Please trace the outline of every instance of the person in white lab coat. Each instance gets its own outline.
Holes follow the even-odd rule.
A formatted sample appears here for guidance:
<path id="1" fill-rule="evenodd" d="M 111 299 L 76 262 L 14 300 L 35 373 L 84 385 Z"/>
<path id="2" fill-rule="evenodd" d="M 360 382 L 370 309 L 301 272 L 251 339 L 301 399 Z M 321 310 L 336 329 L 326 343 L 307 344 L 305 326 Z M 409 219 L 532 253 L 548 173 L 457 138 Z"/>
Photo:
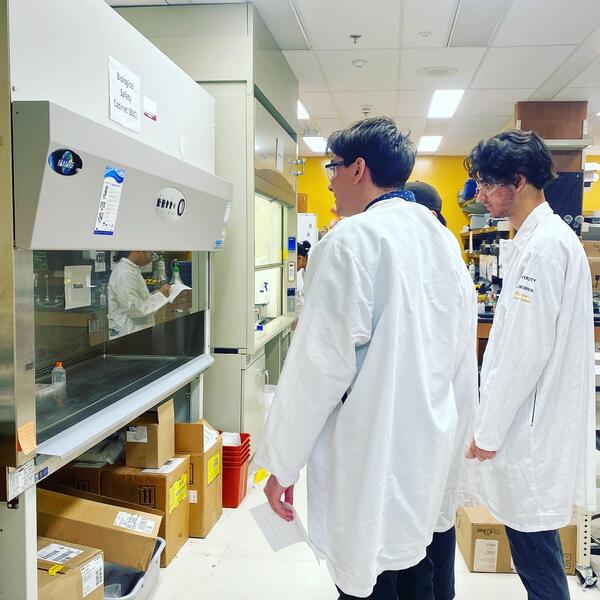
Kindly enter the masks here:
<path id="1" fill-rule="evenodd" d="M 590 270 L 582 245 L 573 230 L 547 205 L 542 188 L 555 176 L 549 149 L 535 133 L 511 130 L 479 143 L 464 161 L 470 175 L 478 181 L 479 197 L 494 218 L 507 217 L 518 234 L 501 250 L 505 276 L 481 370 L 480 407 L 468 457 L 478 459 L 481 493 L 493 515 L 505 524 L 514 564 L 531 600 L 563 600 L 569 598 L 558 529 L 569 523 L 574 505 L 591 510 L 595 507 L 595 406 L 593 314 Z"/>
<path id="2" fill-rule="evenodd" d="M 111 338 L 123 336 L 154 325 L 154 314 L 167 303 L 171 285 L 165 284 L 157 291 L 151 294 L 141 273 L 141 267 L 153 261 L 154 253 L 149 251 L 123 251 L 117 253 L 114 258 L 117 262 L 112 271 L 108 286 L 108 323 Z"/>
<path id="3" fill-rule="evenodd" d="M 297 291 L 296 294 L 296 312 L 297 318 L 299 318 L 304 305 L 304 277 L 308 261 L 308 255 L 311 248 L 311 243 L 306 240 L 298 243 L 297 252 L 297 276 L 296 287 Z"/>
<path id="4" fill-rule="evenodd" d="M 298 479 L 300 471 L 308 461 L 308 528 L 310 542 L 319 556 L 325 558 L 341 599 L 366 598 L 392 600 L 402 599 L 399 572 L 421 563 L 419 600 L 433 600 L 431 565 L 424 556 L 442 512 L 458 420 L 457 401 L 471 395 L 475 346 L 475 304 L 473 287 L 455 240 L 423 206 L 416 205 L 413 194 L 402 189 L 414 165 L 415 147 L 388 117 L 365 119 L 329 137 L 331 162 L 326 166 L 340 216 L 346 217 L 313 248 L 306 277 L 304 310 L 286 359 L 255 461 L 272 473 L 264 489 L 271 508 L 284 519 L 293 520 L 291 506 L 281 501 Z"/>
<path id="5" fill-rule="evenodd" d="M 458 400 L 457 405 L 459 420 L 454 446 L 451 471 L 448 480 L 446 494 L 441 515 L 435 529 L 431 544 L 427 547 L 426 556 L 433 566 L 433 587 L 435 600 L 452 600 L 455 596 L 455 578 L 454 571 L 456 540 L 454 521 L 458 500 L 458 490 L 465 458 L 464 453 L 472 429 L 474 413 L 478 400 L 477 360 L 475 346 L 476 315 L 473 311 L 470 316 L 473 335 L 471 339 L 472 348 L 470 354 L 471 368 L 462 371 L 469 379 L 464 381 L 462 389 L 467 391 Z M 446 227 L 446 221 L 442 214 L 442 199 L 434 187 L 424 182 L 416 181 L 407 183 L 405 189 L 412 192 L 415 197 L 415 201 L 429 209 L 442 225 Z M 413 575 L 410 569 L 405 572 L 403 580 L 404 593 L 401 600 L 420 600 L 418 593 L 412 590 Z M 421 569 L 420 563 L 414 569 Z M 475 303 L 475 292 L 473 287 L 473 295 Z"/>

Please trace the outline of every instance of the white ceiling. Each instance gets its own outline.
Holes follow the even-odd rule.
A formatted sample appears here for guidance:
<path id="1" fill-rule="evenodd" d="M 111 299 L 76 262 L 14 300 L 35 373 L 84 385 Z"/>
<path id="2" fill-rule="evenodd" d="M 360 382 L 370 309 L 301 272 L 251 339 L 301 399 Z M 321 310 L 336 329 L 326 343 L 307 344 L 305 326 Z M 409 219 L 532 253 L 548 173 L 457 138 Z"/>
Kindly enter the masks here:
<path id="1" fill-rule="evenodd" d="M 515 102 L 526 100 L 589 100 L 588 133 L 600 139 L 600 56 L 600 0 L 327 0 L 253 0 L 299 81 L 300 96 L 312 118 L 306 125 L 324 136 L 362 117 L 365 105 L 369 105 L 369 115 L 390 115 L 400 126 L 409 128 L 416 143 L 422 134 L 445 136 L 437 154 L 465 154 L 482 137 L 493 135 L 511 121 Z M 434 89 L 466 89 L 465 94 L 453 119 L 427 119 L 429 102 Z M 218 0 L 109 0 L 111 5 L 189 4 L 222 3 Z M 465 35 L 492 30 L 491 37 L 476 47 L 460 47 Z M 422 76 L 418 71 L 428 67 L 452 67 L 456 73 L 441 77 Z M 366 65 L 359 69 L 351 64 L 356 59 L 367 60 Z M 309 150 L 301 141 L 300 154 L 311 155 Z M 350 37 L 351 33 L 363 36 L 355 44 Z M 494 3 L 494 10 L 483 9 L 486 2 Z"/>

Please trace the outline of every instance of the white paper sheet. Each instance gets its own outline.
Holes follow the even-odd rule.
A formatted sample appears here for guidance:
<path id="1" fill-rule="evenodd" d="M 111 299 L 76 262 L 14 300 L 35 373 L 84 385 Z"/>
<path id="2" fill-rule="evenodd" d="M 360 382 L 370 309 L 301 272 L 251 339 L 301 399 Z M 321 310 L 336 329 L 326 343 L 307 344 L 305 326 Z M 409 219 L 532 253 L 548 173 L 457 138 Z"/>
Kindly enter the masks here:
<path id="1" fill-rule="evenodd" d="M 276 552 L 288 546 L 301 542 L 306 542 L 308 545 L 308 537 L 305 529 L 296 511 L 292 508 L 294 515 L 294 520 L 289 522 L 285 521 L 272 510 L 268 503 L 265 503 L 249 509 L 255 520 L 274 552 Z"/>
<path id="2" fill-rule="evenodd" d="M 91 306 L 91 265 L 85 266 L 65 266 L 64 273 L 65 310 L 87 306 Z"/>
<path id="3" fill-rule="evenodd" d="M 176 283 L 171 285 L 169 296 L 167 298 L 171 304 L 175 299 L 183 290 L 187 290 L 191 289 L 191 288 L 181 283 Z"/>

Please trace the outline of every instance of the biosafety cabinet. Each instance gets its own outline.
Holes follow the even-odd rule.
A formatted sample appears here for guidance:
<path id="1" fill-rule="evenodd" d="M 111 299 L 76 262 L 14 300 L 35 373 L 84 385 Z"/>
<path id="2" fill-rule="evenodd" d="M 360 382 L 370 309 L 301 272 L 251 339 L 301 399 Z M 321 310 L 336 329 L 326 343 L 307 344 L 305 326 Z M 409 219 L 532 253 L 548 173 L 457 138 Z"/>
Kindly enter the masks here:
<path id="1" fill-rule="evenodd" d="M 202 375 L 214 363 L 209 350 L 209 274 L 211 255 L 226 248 L 226 228 L 232 209 L 232 183 L 215 175 L 215 103 L 212 97 L 102 0 L 0 0 L 0 371 L 0 598 L 36 598 L 36 539 L 35 484 L 148 409 L 175 395 L 183 399 L 183 417 L 202 417 Z M 119 324 L 115 293 L 130 290 L 121 279 L 120 289 L 113 279 L 122 255 L 138 261 L 132 266 L 137 282 L 148 294 L 172 280 L 168 300 L 129 328 Z M 66 368 L 66 384 L 51 383 L 51 372 L 57 360 Z M 137 315 L 142 310 L 132 295 L 126 309 Z"/>
<path id="2" fill-rule="evenodd" d="M 295 318 L 296 256 L 296 185 L 298 173 L 296 136 L 298 84 L 282 53 L 253 5 L 236 3 L 228 5 L 216 5 L 125 8 L 118 11 L 216 98 L 216 168 L 219 175 L 234 183 L 234 201 L 224 251 L 213 260 L 212 281 L 211 341 L 215 364 L 205 379 L 204 409 L 206 418 L 220 428 L 250 432 L 253 445 L 255 449 L 262 429 L 261 390 L 265 382 L 276 383 L 289 343 L 291 324 Z"/>

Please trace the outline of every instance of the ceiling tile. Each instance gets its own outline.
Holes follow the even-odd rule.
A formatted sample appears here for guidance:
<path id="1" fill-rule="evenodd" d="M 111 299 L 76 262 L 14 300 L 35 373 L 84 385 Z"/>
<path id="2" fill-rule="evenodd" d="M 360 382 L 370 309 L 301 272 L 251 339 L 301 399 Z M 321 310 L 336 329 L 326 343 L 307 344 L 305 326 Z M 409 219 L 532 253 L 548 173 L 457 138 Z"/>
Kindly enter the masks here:
<path id="1" fill-rule="evenodd" d="M 448 38 L 452 20 L 456 5 L 456 0 L 405 0 L 402 22 L 402 44 L 403 48 L 445 47 Z M 419 35 L 420 32 L 430 32 L 430 36 L 424 37 Z"/>
<path id="2" fill-rule="evenodd" d="M 600 25 L 600 3 L 596 0 L 520 0 L 512 4 L 493 41 L 493 46 L 515 46 L 560 45 L 579 44 L 595 29 Z"/>
<path id="3" fill-rule="evenodd" d="M 310 115 L 312 119 L 323 118 L 338 118 L 339 114 L 330 93 L 321 93 L 301 92 L 300 98 Z"/>
<path id="4" fill-rule="evenodd" d="M 323 119 L 319 118 L 315 119 L 320 135 L 324 137 L 328 137 L 333 132 L 341 129 L 346 125 L 342 119 Z"/>
<path id="5" fill-rule="evenodd" d="M 315 91 L 328 91 L 326 83 L 317 60 L 315 53 L 311 51 L 298 50 L 296 51 L 284 51 L 283 53 L 289 65 L 299 82 L 299 92 L 306 91 L 310 92 Z"/>
<path id="6" fill-rule="evenodd" d="M 364 91 L 362 92 L 335 92 L 332 94 L 340 116 L 344 118 L 350 118 L 359 119 L 363 117 L 362 106 L 366 104 L 370 106 L 369 116 L 394 115 L 396 106 L 396 100 L 397 94 L 393 91 Z"/>
<path id="7" fill-rule="evenodd" d="M 600 81 L 600 56 L 598 56 L 592 63 L 570 82 L 569 87 L 596 87 Z"/>
<path id="8" fill-rule="evenodd" d="M 573 50 L 575 46 L 546 46 L 542 47 L 490 48 L 471 86 L 473 88 L 527 88 L 538 87 L 554 72 Z"/>
<path id="9" fill-rule="evenodd" d="M 481 137 L 475 136 L 445 136 L 442 141 L 436 153 L 438 155 L 457 155 L 466 156 L 470 151 L 481 139 Z M 465 180 L 467 176 L 465 172 Z"/>
<path id="10" fill-rule="evenodd" d="M 425 129 L 422 135 L 433 136 L 444 136 L 448 125 L 450 120 L 448 119 L 428 119 L 426 123 Z"/>
<path id="11" fill-rule="evenodd" d="M 426 49 L 406 49 L 401 51 L 401 61 L 399 83 L 400 89 L 412 89 L 416 90 L 425 89 L 466 89 L 469 85 L 485 52 L 485 48 L 444 48 L 438 49 L 428 48 Z M 419 69 L 429 67 L 441 67 L 439 66 L 451 67 L 458 70 L 457 74 L 443 77 L 428 77 L 418 74 Z"/>
<path id="12" fill-rule="evenodd" d="M 321 51 L 317 53 L 318 58 L 331 91 L 358 91 L 375 89 L 380 90 L 393 90 L 397 89 L 398 56 L 399 52 L 395 50 L 378 50 L 356 51 Z M 357 68 L 351 64 L 354 59 L 368 60 L 363 68 Z"/>
<path id="13" fill-rule="evenodd" d="M 490 137 L 499 131 L 507 120 L 505 116 L 497 116 L 495 117 L 455 117 L 451 119 L 446 130 L 446 135 L 459 137 L 470 136 L 480 136 L 480 138 Z"/>
<path id="14" fill-rule="evenodd" d="M 363 48 L 399 48 L 400 4 L 397 0 L 370 0 L 366 2 L 352 2 L 350 8 L 348 0 L 328 0 L 326 4 L 321 0 L 293 0 L 312 47 L 317 50 Z M 358 34 L 362 36 L 355 45 L 350 34 Z"/>
<path id="15" fill-rule="evenodd" d="M 534 87 L 526 89 L 503 89 L 467 90 L 462 99 L 454 116 L 509 116 L 513 114 L 515 104 L 519 101 L 526 101 L 535 91 Z"/>
<path id="16" fill-rule="evenodd" d="M 395 120 L 397 127 L 405 131 L 410 131 L 410 137 L 416 145 L 425 130 L 427 119 L 423 118 L 407 117 L 396 117 Z"/>
<path id="17" fill-rule="evenodd" d="M 396 115 L 400 117 L 426 117 L 428 112 L 433 90 L 402 90 L 398 92 Z"/>

